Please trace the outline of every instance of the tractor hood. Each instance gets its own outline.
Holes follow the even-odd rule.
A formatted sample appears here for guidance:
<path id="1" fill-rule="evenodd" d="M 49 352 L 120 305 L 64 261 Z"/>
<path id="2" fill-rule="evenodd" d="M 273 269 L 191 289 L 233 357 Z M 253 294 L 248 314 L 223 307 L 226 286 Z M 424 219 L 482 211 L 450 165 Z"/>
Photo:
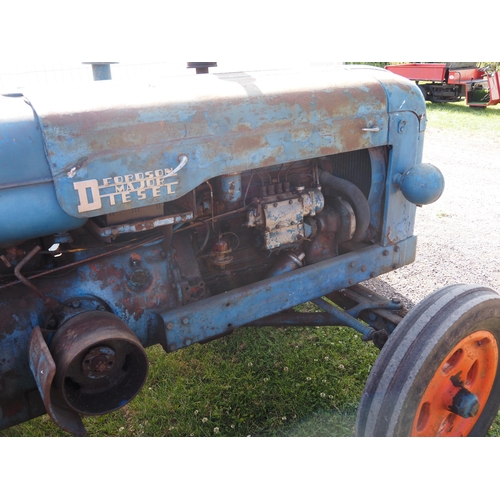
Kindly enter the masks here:
<path id="1" fill-rule="evenodd" d="M 55 90 L 26 94 L 39 122 L 59 204 L 69 216 L 85 218 L 176 200 L 211 178 L 293 161 L 385 145 L 388 140 L 389 113 L 411 110 L 424 117 L 425 107 L 418 88 L 406 79 L 376 68 L 342 66 L 333 69 L 304 72 L 287 71 L 217 74 L 176 77 L 150 85 L 102 81 L 69 90 Z"/>

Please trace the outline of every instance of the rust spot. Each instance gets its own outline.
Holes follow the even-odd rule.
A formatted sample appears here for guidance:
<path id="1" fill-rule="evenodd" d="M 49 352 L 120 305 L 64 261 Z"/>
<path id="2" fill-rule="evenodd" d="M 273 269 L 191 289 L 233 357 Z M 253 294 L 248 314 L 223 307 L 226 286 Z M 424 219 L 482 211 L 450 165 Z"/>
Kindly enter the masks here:
<path id="1" fill-rule="evenodd" d="M 237 125 L 235 129 L 236 132 L 244 132 L 251 131 L 252 129 L 251 125 L 248 123 L 241 123 Z"/>
<path id="2" fill-rule="evenodd" d="M 235 153 L 244 156 L 253 150 L 257 150 L 265 146 L 264 142 L 264 138 L 259 136 L 246 136 L 237 139 L 234 143 L 234 149 Z"/>

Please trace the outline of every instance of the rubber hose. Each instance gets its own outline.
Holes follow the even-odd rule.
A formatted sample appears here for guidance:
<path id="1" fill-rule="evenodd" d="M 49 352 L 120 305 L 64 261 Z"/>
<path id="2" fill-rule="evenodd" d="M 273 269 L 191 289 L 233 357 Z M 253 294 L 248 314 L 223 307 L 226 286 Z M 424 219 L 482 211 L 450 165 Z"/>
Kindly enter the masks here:
<path id="1" fill-rule="evenodd" d="M 337 191 L 344 195 L 351 204 L 355 214 L 356 220 L 356 229 L 351 240 L 353 242 L 357 242 L 362 240 L 370 224 L 370 210 L 368 202 L 360 189 L 352 183 L 346 180 L 337 177 L 321 169 L 320 174 L 320 183 Z"/>

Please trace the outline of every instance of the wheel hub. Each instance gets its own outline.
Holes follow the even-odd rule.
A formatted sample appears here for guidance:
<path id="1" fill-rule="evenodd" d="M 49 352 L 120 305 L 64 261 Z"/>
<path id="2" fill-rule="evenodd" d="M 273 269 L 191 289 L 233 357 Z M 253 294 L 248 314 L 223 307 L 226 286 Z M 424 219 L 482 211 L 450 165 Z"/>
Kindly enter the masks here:
<path id="1" fill-rule="evenodd" d="M 480 404 L 478 398 L 472 393 L 465 388 L 461 388 L 457 393 L 453 399 L 452 404 L 449 408 L 451 412 L 463 418 L 468 418 L 475 417 L 478 413 L 480 408 Z"/>
<path id="2" fill-rule="evenodd" d="M 498 362 L 498 351 L 494 337 L 490 332 L 482 330 L 470 334 L 458 342 L 442 363 L 431 379 L 420 401 L 416 414 L 412 431 L 412 436 L 460 436 L 469 434 L 479 418 L 492 389 Z"/>
<path id="3" fill-rule="evenodd" d="M 115 351 L 108 347 L 104 346 L 100 346 L 92 349 L 87 353 L 82 362 L 82 373 L 89 378 L 99 378 L 107 376 L 115 363 Z"/>

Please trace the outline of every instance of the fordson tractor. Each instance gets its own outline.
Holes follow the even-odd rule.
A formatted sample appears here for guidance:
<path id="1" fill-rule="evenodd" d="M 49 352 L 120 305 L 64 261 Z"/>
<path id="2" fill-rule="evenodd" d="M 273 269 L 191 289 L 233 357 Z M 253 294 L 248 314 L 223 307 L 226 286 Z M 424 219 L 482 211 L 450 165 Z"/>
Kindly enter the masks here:
<path id="1" fill-rule="evenodd" d="M 361 283 L 412 263 L 416 257 L 415 214 L 418 206 L 434 202 L 444 190 L 444 178 L 435 166 L 421 162 L 427 111 L 418 85 L 385 69 L 351 66 L 329 68 L 175 76 L 149 85 L 114 81 L 91 82 L 70 88 L 35 89 L 0 96 L 0 428 L 10 427 L 47 413 L 57 425 L 73 435 L 85 435 L 83 416 L 104 414 L 122 408 L 142 389 L 149 368 L 145 348 L 159 343 L 167 353 L 228 334 L 245 325 L 347 325 L 381 350 L 360 400 L 356 429 L 358 436 L 387 436 L 484 435 L 495 418 L 500 401 L 498 352 L 500 343 L 500 298 L 492 289 L 471 285 L 453 285 L 437 291 L 404 315 L 401 304 L 375 294 Z M 312 301 L 322 312 L 299 312 L 296 305 Z"/>

